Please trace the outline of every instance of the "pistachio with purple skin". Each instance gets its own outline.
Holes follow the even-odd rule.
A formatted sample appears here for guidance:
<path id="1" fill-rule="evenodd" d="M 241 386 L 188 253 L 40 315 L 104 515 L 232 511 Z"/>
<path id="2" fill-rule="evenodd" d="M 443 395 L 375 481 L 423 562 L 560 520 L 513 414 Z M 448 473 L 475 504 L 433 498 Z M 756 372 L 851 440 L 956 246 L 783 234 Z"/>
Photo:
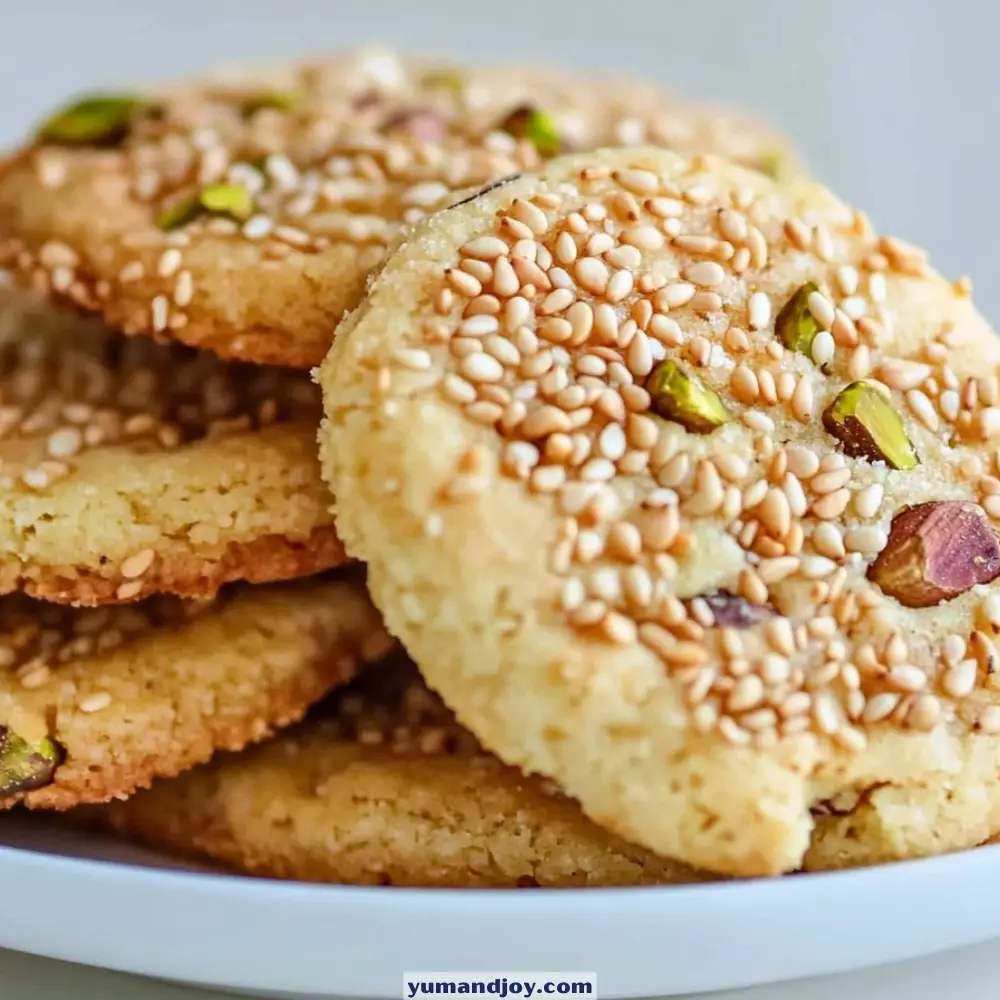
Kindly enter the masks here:
<path id="1" fill-rule="evenodd" d="M 43 787 L 51 783 L 56 769 L 63 760 L 62 750 L 51 740 L 45 737 L 35 742 L 27 741 L 6 727 L 0 725 L 0 800 L 24 792 Z"/>
<path id="2" fill-rule="evenodd" d="M 699 599 L 707 605 L 713 616 L 716 626 L 738 629 L 750 628 L 773 615 L 773 609 L 768 605 L 756 605 L 737 595 L 723 590 L 701 595 Z"/>
<path id="3" fill-rule="evenodd" d="M 436 111 L 426 108 L 415 108 L 394 115 L 387 119 L 383 126 L 386 132 L 396 132 L 405 133 L 417 141 L 429 143 L 441 143 L 446 135 L 446 124 L 444 118 Z"/>
<path id="4" fill-rule="evenodd" d="M 926 608 L 957 597 L 976 586 L 987 584 L 1000 577 L 1000 540 L 979 504 L 963 501 L 933 501 L 904 508 L 893 517 L 887 544 L 868 571 L 868 578 L 901 604 L 911 608 Z"/>

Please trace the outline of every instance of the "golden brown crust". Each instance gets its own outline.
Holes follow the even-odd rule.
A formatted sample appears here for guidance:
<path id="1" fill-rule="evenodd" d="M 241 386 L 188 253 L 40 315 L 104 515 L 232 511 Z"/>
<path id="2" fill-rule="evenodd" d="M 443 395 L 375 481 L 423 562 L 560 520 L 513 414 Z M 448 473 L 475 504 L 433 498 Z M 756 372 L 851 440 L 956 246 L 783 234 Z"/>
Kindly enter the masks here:
<path id="1" fill-rule="evenodd" d="M 578 807 L 545 781 L 526 777 L 480 749 L 470 734 L 460 729 L 422 684 L 410 678 L 402 710 L 390 704 L 396 679 L 379 676 L 395 669 L 381 664 L 359 679 L 367 692 L 349 687 L 325 715 L 263 747 L 235 757 L 226 757 L 127 800 L 92 811 L 88 818 L 151 845 L 255 875 L 318 882 L 422 886 L 476 887 L 636 885 L 699 881 L 706 876 L 621 841 L 584 818 Z"/>
<path id="2" fill-rule="evenodd" d="M 83 605 L 135 600 L 157 592 L 206 597 L 229 581 L 264 582 L 311 574 L 346 561 L 333 529 L 329 493 L 321 478 L 314 450 L 319 394 L 303 373 L 229 363 L 184 347 L 152 345 L 143 338 L 131 339 L 7 289 L 0 289 L 0 594 L 20 590 L 48 600 Z"/>
<path id="3" fill-rule="evenodd" d="M 145 333 L 257 362 L 305 367 L 321 362 L 339 318 L 360 300 L 367 275 L 404 225 L 449 201 L 454 193 L 532 167 L 553 151 L 542 141 L 516 140 L 501 126 L 524 105 L 539 108 L 555 123 L 563 147 L 658 141 L 689 152 L 717 151 L 764 168 L 797 171 L 784 139 L 728 110 L 679 104 L 654 87 L 631 81 L 512 67 L 454 67 L 432 59 L 403 58 L 391 52 L 362 50 L 311 63 L 245 69 L 236 79 L 195 81 L 156 95 L 160 115 L 143 120 L 123 147 L 111 150 L 40 144 L 8 159 L 0 173 L 0 263 L 37 288 L 99 315 L 127 333 Z M 197 221 L 166 234 L 156 226 L 162 212 L 206 183 L 219 181 L 262 187 L 251 219 Z M 260 95 L 294 97 L 294 108 L 245 111 Z"/>
<path id="4" fill-rule="evenodd" d="M 0 592 L 21 591 L 37 599 L 80 607 L 88 607 L 137 601 L 156 594 L 169 594 L 191 599 L 209 598 L 227 584 L 237 581 L 260 584 L 307 577 L 351 562 L 332 525 L 314 530 L 302 543 L 283 536 L 265 536 L 246 543 L 233 542 L 226 545 L 221 555 L 210 561 L 193 551 L 185 552 L 179 550 L 160 560 L 156 570 L 140 577 L 141 589 L 130 588 L 125 600 L 117 595 L 123 585 L 134 583 L 120 574 L 107 576 L 91 575 L 74 567 L 25 568 L 17 575 L 0 572 Z"/>
<path id="5" fill-rule="evenodd" d="M 0 805 L 63 810 L 84 802 L 100 802 L 127 795 L 159 776 L 172 776 L 208 759 L 217 750 L 238 750 L 297 720 L 311 704 L 349 677 L 362 660 L 383 653 L 389 640 L 358 579 L 316 579 L 293 584 L 236 588 L 213 603 L 193 608 L 172 597 L 127 607 L 89 612 L 47 608 L 20 596 L 3 598 L 0 613 L 12 617 L 3 637 L 11 666 L 0 672 L 0 727 L 33 744 L 46 737 L 61 749 L 63 758 L 48 785 L 24 792 L 10 787 Z M 13 646 L 31 625 L 43 630 L 28 641 L 41 644 L 52 630 L 63 635 L 63 645 L 47 654 Z M 72 643 L 86 643 L 82 654 Z"/>
<path id="6" fill-rule="evenodd" d="M 350 554 L 367 561 L 373 598 L 433 686 L 481 741 L 508 763 L 555 778 L 592 819 L 628 839 L 711 871 L 753 875 L 974 846 L 998 829 L 1000 708 L 997 683 L 1000 343 L 970 300 L 967 284 L 943 280 L 917 248 L 874 232 L 868 220 L 815 184 L 778 185 L 712 157 L 688 162 L 664 151 L 609 150 L 561 160 L 419 225 L 383 268 L 363 306 L 343 325 L 320 376 L 328 413 L 320 438 L 326 475 L 340 497 L 336 524 Z M 909 605 L 870 577 L 875 558 L 889 546 L 896 515 L 908 505 L 956 503 L 975 512 L 975 546 L 958 529 L 935 537 L 939 581 L 965 581 L 939 607 Z M 911 469 L 854 449 L 821 416 L 856 381 L 866 381 L 899 422 L 870 420 L 874 433 L 900 449 L 908 436 L 921 462 Z M 848 846 L 849 824 L 814 820 L 811 809 L 882 785 L 886 833 Z M 786 307 L 810 280 L 806 349 L 785 329 Z M 670 361 L 690 380 L 665 390 Z"/>

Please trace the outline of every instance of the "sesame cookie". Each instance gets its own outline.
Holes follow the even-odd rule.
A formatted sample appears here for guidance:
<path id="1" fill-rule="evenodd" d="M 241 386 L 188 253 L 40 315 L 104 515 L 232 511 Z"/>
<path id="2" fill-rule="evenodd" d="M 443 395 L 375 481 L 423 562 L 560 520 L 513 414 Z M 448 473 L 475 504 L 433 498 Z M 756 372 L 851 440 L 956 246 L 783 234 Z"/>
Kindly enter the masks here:
<path id="1" fill-rule="evenodd" d="M 40 126 L 31 144 L 0 168 L 0 262 L 41 290 L 100 314 L 113 326 L 206 348 L 228 357 L 300 367 L 321 362 L 336 324 L 361 299 L 369 271 L 378 264 L 402 226 L 453 200 L 455 192 L 534 167 L 560 150 L 604 144 L 667 143 L 688 151 L 716 151 L 770 170 L 794 169 L 785 141 L 733 112 L 679 104 L 651 86 L 560 71 L 454 66 L 436 60 L 403 58 L 391 52 L 364 50 L 310 63 L 254 68 L 145 95 L 97 95 L 65 108 Z"/>
<path id="2" fill-rule="evenodd" d="M 224 756 L 175 780 L 160 783 L 131 799 L 91 811 L 101 823 L 155 846 L 215 861 L 249 874 L 321 882 L 459 887 L 580 886 L 688 882 L 700 879 L 697 872 L 627 844 L 593 824 L 548 781 L 526 777 L 483 751 L 406 665 L 395 663 L 373 667 L 346 688 L 320 717 L 268 744 L 237 756 Z"/>
<path id="3" fill-rule="evenodd" d="M 206 760 L 218 749 L 237 750 L 300 718 L 308 706 L 352 675 L 359 660 L 385 654 L 389 641 L 359 579 L 313 579 L 289 584 L 252 587 L 238 584 L 207 602 L 186 602 L 176 597 L 156 597 L 128 607 L 71 609 L 39 602 L 19 594 L 0 598 L 0 809 L 22 802 L 32 808 L 65 809 L 82 802 L 102 802 L 147 786 L 156 776 L 172 776 Z"/>
<path id="4" fill-rule="evenodd" d="M 304 374 L 222 361 L 187 347 L 156 345 L 144 338 L 127 338 L 91 322 L 59 313 L 11 289 L 0 289 L 0 594 L 20 590 L 47 600 L 86 605 L 132 600 L 157 592 L 206 597 L 231 579 L 262 582 L 311 574 L 344 561 L 315 454 L 315 429 L 320 413 L 319 393 Z"/>
<path id="5" fill-rule="evenodd" d="M 967 282 L 950 284 L 930 269 L 924 252 L 875 229 L 816 183 L 780 184 L 713 157 L 686 160 L 666 151 L 620 150 L 563 158 L 425 221 L 387 261 L 364 304 L 346 321 L 321 373 L 327 416 L 321 435 L 325 472 L 339 499 L 336 524 L 350 554 L 367 561 L 375 604 L 461 721 L 506 762 L 555 778 L 594 820 L 630 840 L 708 870 L 746 876 L 977 845 L 1000 828 L 1000 704 L 993 646 L 1000 623 L 1000 468 L 1000 342 L 971 304 Z M 826 837 L 810 846 L 817 813 L 834 820 Z"/>

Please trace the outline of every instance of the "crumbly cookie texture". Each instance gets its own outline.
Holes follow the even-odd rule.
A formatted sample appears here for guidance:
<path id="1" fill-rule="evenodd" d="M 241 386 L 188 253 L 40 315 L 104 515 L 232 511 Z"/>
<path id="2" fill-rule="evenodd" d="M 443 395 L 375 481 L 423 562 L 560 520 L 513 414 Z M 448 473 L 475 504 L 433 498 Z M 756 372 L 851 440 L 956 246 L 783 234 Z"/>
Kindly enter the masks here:
<path id="1" fill-rule="evenodd" d="M 187 347 L 155 345 L 144 338 L 126 338 L 91 321 L 55 312 L 44 304 L 8 288 L 0 290 L 0 594 L 20 590 L 46 600 L 84 605 L 132 601 L 157 592 L 206 597 L 231 580 L 261 582 L 309 575 L 347 560 L 333 527 L 329 496 L 315 454 L 315 428 L 320 412 L 319 393 L 302 373 L 225 362 Z"/>
<path id="2" fill-rule="evenodd" d="M 205 603 L 160 596 L 129 607 L 70 610 L 17 595 L 0 598 L 0 810 L 21 803 L 33 808 L 58 809 L 125 796 L 160 776 L 172 776 L 207 760 L 215 750 L 238 750 L 301 718 L 307 707 L 353 675 L 361 660 L 381 657 L 391 644 L 358 579 L 313 579 L 291 584 L 234 588 Z"/>
<path id="3" fill-rule="evenodd" d="M 350 553 L 368 562 L 374 602 L 460 720 L 505 761 L 556 779 L 596 822 L 668 856 L 718 872 L 751 875 L 856 861 L 859 855 L 905 857 L 974 845 L 1000 829 L 1000 706 L 996 678 L 1000 409 L 1000 342 L 971 304 L 966 281 L 950 284 L 930 269 L 923 251 L 874 231 L 868 220 L 813 183 L 779 184 L 715 158 L 683 159 L 665 151 L 625 149 L 564 158 L 420 224 L 385 265 L 365 302 L 344 325 L 321 373 L 327 416 L 320 436 L 326 473 L 339 499 L 336 523 Z M 850 812 L 841 841 L 816 846 L 813 810 L 829 818 Z"/>
<path id="4" fill-rule="evenodd" d="M 592 823 L 548 781 L 526 777 L 483 751 L 410 669 L 396 663 L 369 669 L 331 703 L 324 715 L 264 746 L 235 757 L 221 756 L 209 765 L 122 802 L 91 811 L 94 820 L 153 845 L 257 875 L 320 882 L 449 887 L 586 886 L 692 882 L 703 878 L 695 871 L 625 843 Z"/>
<path id="5" fill-rule="evenodd" d="M 366 278 L 403 226 L 452 201 L 455 192 L 528 169 L 562 150 L 606 144 L 666 143 L 686 151 L 715 151 L 775 172 L 797 169 L 785 141 L 729 110 L 678 104 L 657 89 L 634 82 L 520 68 L 463 67 L 366 49 L 315 62 L 244 70 L 150 94 L 97 95 L 74 103 L 40 126 L 32 144 L 0 167 L 0 261 L 38 289 L 100 314 L 114 327 L 207 348 L 228 357 L 303 368 L 320 363 L 336 323 L 364 294 Z"/>

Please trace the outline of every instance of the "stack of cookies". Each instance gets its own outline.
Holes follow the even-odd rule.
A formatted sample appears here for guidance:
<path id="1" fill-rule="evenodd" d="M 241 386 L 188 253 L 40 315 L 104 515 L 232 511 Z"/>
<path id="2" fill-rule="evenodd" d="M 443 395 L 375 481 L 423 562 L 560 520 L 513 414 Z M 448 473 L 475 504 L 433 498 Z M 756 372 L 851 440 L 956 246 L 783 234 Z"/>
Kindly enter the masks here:
<path id="1" fill-rule="evenodd" d="M 972 846 L 1000 832 L 1000 697 L 994 678 L 1000 575 L 1000 347 L 962 282 L 946 283 L 916 247 L 876 233 L 868 219 L 801 175 L 782 142 L 739 117 L 678 104 L 645 84 L 578 75 L 461 67 L 371 50 L 316 63 L 224 75 L 159 93 L 94 96 L 64 109 L 0 169 L 0 261 L 27 292 L 10 293 L 0 389 L 5 678 L 0 699 L 2 803 L 54 808 L 122 799 L 75 815 L 158 845 L 252 873 L 321 881 L 490 886 L 660 883 L 857 865 Z M 268 735 L 345 681 L 306 723 L 264 745 L 140 788 Z M 344 559 L 365 562 L 371 605 L 358 569 L 317 576 Z M 407 654 L 391 648 L 379 614 Z"/>

